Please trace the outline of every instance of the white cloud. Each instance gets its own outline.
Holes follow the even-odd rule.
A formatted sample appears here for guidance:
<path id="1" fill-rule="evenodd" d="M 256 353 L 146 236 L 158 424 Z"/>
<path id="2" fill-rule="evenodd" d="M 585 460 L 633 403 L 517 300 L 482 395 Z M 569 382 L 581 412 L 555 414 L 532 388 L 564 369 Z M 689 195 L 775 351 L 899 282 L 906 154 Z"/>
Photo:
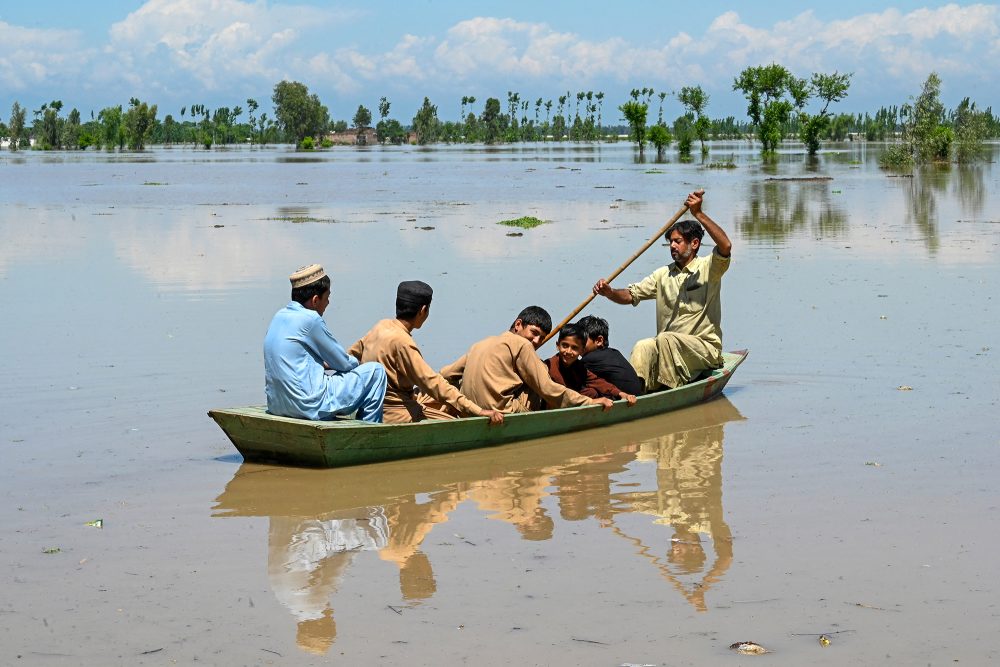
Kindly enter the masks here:
<path id="1" fill-rule="evenodd" d="M 264 2 L 247 2 L 240 0 L 151 0 L 110 28 L 109 56 L 120 65 L 115 74 L 127 77 L 135 74 L 139 81 L 176 79 L 178 74 L 196 79 L 206 90 L 215 90 L 245 80 L 272 82 L 286 72 L 286 64 L 300 58 L 293 52 L 303 32 L 315 30 L 342 20 L 346 17 L 307 6 L 269 5 Z"/>
<path id="2" fill-rule="evenodd" d="M 94 55 L 94 50 L 82 48 L 81 34 L 77 31 L 25 28 L 0 21 L 0 88 L 7 88 L 16 91 L 24 90 L 39 84 L 47 84 L 52 80 L 72 79 L 74 75 L 82 71 L 86 62 Z"/>

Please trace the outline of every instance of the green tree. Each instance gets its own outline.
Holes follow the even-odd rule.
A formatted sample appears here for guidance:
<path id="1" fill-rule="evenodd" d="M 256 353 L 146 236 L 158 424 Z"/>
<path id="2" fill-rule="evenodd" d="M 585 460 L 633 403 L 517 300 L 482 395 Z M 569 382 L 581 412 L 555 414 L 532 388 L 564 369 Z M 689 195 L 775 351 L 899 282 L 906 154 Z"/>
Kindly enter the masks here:
<path id="1" fill-rule="evenodd" d="M 649 140 L 655 147 L 657 151 L 657 159 L 662 161 L 664 154 L 664 150 L 668 147 L 672 140 L 672 136 L 668 128 L 662 124 L 658 123 L 649 128 L 648 134 Z M 688 152 L 690 149 L 690 142 L 688 145 Z"/>
<path id="2" fill-rule="evenodd" d="M 956 158 L 961 162 L 973 161 L 983 155 L 984 143 L 989 136 L 989 127 L 992 114 L 990 110 L 978 111 L 975 104 L 966 96 L 952 114 L 952 122 L 955 136 Z"/>
<path id="3" fill-rule="evenodd" d="M 247 98 L 246 102 L 248 114 L 248 122 L 250 130 L 250 141 L 251 145 L 256 143 L 255 131 L 256 123 L 256 118 L 255 114 L 259 107 L 258 102 L 253 98 Z"/>
<path id="4" fill-rule="evenodd" d="M 694 140 L 696 136 L 694 114 L 688 112 L 678 117 L 674 122 L 674 134 L 677 140 L 677 147 L 679 155 L 683 158 L 690 158 L 691 150 Z"/>
<path id="5" fill-rule="evenodd" d="M 479 120 L 479 124 L 483 142 L 489 145 L 497 143 L 502 137 L 504 127 L 502 121 L 502 115 L 500 109 L 500 101 L 496 98 L 491 97 L 487 99 L 484 109 Z"/>
<path id="6" fill-rule="evenodd" d="M 9 149 L 15 152 L 19 149 L 23 137 L 25 122 L 26 110 L 16 100 L 12 105 L 11 113 L 8 126 L 8 130 L 10 138 Z"/>
<path id="7" fill-rule="evenodd" d="M 272 97 L 277 122 L 282 131 L 298 145 L 307 136 L 314 137 L 324 132 L 329 124 L 329 112 L 315 94 L 310 94 L 306 85 L 293 81 L 282 81 L 275 85 Z"/>
<path id="8" fill-rule="evenodd" d="M 694 134 L 700 140 L 701 152 L 704 155 L 708 153 L 708 149 L 705 143 L 709 136 L 711 127 L 711 121 L 705 113 L 709 98 L 700 86 L 688 86 L 681 89 L 678 98 L 682 105 L 687 111 L 695 116 L 694 125 Z"/>
<path id="9" fill-rule="evenodd" d="M 41 120 L 41 130 L 39 138 L 42 150 L 51 150 L 60 148 L 60 126 L 61 120 L 58 115 L 63 105 L 60 100 L 56 100 L 47 105 L 43 104 L 40 111 L 42 111 Z"/>
<path id="10" fill-rule="evenodd" d="M 115 146 L 120 149 L 124 147 L 125 140 L 125 136 L 122 124 L 122 107 L 120 105 L 113 107 L 107 107 L 101 110 L 98 115 L 98 121 L 100 125 L 100 144 L 107 150 L 114 150 Z"/>
<path id="11" fill-rule="evenodd" d="M 79 144 L 81 133 L 81 127 L 80 112 L 74 107 L 69 113 L 63 128 L 63 134 L 62 145 L 67 148 L 80 148 Z"/>
<path id="12" fill-rule="evenodd" d="M 429 98 L 425 97 L 422 106 L 417 112 L 412 122 L 413 131 L 416 133 L 416 140 L 419 145 L 424 145 L 435 142 L 438 138 L 440 130 L 440 122 L 437 116 L 437 110 L 436 106 L 430 103 Z"/>
<path id="13" fill-rule="evenodd" d="M 648 103 L 644 102 L 640 102 L 635 98 L 622 104 L 619 108 L 630 128 L 630 138 L 636 142 L 641 156 L 643 154 L 646 137 L 646 125 L 648 110 Z"/>
<path id="14" fill-rule="evenodd" d="M 840 74 L 836 72 L 831 74 L 814 73 L 810 83 L 810 94 L 823 102 L 823 106 L 818 114 L 812 115 L 802 112 L 798 115 L 801 124 L 800 137 L 805 144 L 809 155 L 815 155 L 820 148 L 820 135 L 830 127 L 831 118 L 828 112 L 829 105 L 846 97 L 852 74 Z"/>
<path id="15" fill-rule="evenodd" d="M 357 138 L 357 143 L 361 144 L 365 144 L 365 132 L 371 125 L 372 115 L 369 109 L 360 104 L 353 118 L 353 123 L 356 130 Z"/>
<path id="16" fill-rule="evenodd" d="M 143 150 L 149 138 L 156 119 L 157 105 L 150 106 L 134 97 L 130 99 L 129 108 L 122 117 L 122 122 L 129 149 L 134 150 Z"/>
<path id="17" fill-rule="evenodd" d="M 790 119 L 793 111 L 801 109 L 809 98 L 810 92 L 806 80 L 794 77 L 784 66 L 773 63 L 767 66 L 747 67 L 734 81 L 733 90 L 740 90 L 748 100 L 747 114 L 755 127 L 764 152 L 772 152 L 776 150 L 783 136 L 783 127 Z"/>

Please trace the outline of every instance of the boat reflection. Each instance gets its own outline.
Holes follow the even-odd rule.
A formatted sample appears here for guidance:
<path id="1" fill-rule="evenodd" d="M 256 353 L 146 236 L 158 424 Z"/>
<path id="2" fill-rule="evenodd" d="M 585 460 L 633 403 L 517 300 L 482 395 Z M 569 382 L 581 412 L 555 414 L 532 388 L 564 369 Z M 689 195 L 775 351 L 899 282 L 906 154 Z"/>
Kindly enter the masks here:
<path id="1" fill-rule="evenodd" d="M 356 558 L 366 558 L 366 551 L 398 566 L 400 606 L 416 606 L 436 593 L 437 585 L 430 559 L 421 546 L 433 529 L 465 502 L 474 505 L 486 518 L 511 524 L 521 539 L 544 542 L 569 523 L 596 519 L 596 530 L 606 529 L 635 545 L 636 556 L 649 563 L 699 611 L 706 611 L 705 593 L 722 577 L 732 561 L 731 532 L 723 517 L 721 464 L 724 424 L 743 418 L 725 396 L 700 406 L 608 429 L 459 454 L 336 470 L 311 470 L 242 464 L 215 502 L 214 517 L 269 517 L 268 580 L 276 597 L 295 619 L 299 648 L 324 655 L 337 639 L 333 600 Z M 554 519 L 546 508 L 558 506 L 559 517 Z M 712 558 L 706 555 L 706 543 L 711 543 Z"/>

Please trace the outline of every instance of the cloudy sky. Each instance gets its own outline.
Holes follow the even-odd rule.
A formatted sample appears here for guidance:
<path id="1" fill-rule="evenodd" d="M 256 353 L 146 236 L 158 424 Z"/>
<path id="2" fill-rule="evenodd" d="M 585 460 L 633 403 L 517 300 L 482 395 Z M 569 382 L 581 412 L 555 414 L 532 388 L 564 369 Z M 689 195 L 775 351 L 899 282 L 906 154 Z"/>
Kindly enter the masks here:
<path id="1" fill-rule="evenodd" d="M 6 120 L 15 99 L 30 110 L 57 98 L 85 114 L 136 97 L 159 105 L 160 117 L 194 104 L 236 107 L 252 96 L 267 110 L 274 84 L 282 79 L 301 80 L 328 106 L 334 118 L 350 118 L 360 103 L 375 111 L 381 95 L 392 101 L 391 115 L 408 123 L 425 95 L 437 106 L 442 119 L 456 119 L 463 95 L 476 96 L 478 111 L 489 95 L 506 100 L 507 91 L 517 91 L 523 99 L 554 99 L 568 91 L 604 91 L 604 121 L 617 121 L 615 109 L 635 87 L 671 92 L 685 85 L 700 85 L 711 95 L 708 111 L 712 116 L 745 116 L 745 101 L 731 89 L 734 77 L 746 66 L 780 62 L 800 77 L 815 72 L 854 72 L 851 90 L 840 111 L 864 111 L 902 102 L 915 93 L 931 70 L 941 74 L 944 102 L 951 107 L 968 94 L 982 106 L 1000 107 L 1000 8 L 997 4 L 905 1 L 884 3 L 841 0 L 819 4 L 774 0 L 768 3 L 641 1 L 546 0 L 494 2 L 435 0 L 279 3 L 268 0 L 37 1 L 0 3 L 0 120 Z M 680 114 L 676 101 L 667 102 L 670 117 Z"/>

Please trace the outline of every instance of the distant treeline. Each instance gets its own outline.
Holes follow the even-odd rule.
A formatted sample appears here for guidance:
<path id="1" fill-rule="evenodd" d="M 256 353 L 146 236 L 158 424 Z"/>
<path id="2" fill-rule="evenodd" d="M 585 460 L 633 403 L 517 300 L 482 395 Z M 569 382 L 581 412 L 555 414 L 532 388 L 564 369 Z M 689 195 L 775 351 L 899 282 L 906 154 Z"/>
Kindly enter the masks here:
<path id="1" fill-rule="evenodd" d="M 773 151 L 781 140 L 800 138 L 814 154 L 821 140 L 865 139 L 870 141 L 897 140 L 912 136 L 914 103 L 883 107 L 872 113 L 832 113 L 828 106 L 846 97 L 851 74 L 814 74 L 810 80 L 796 78 L 779 64 L 744 69 L 732 86 L 743 93 L 748 102 L 747 119 L 711 118 L 707 112 L 709 98 L 699 86 L 685 87 L 678 93 L 657 92 L 648 87 L 632 90 L 629 99 L 608 112 L 603 91 L 570 91 L 550 99 L 522 99 L 520 93 L 508 91 L 505 104 L 491 96 L 478 107 L 476 96 L 464 96 L 460 99 L 458 120 L 440 120 L 437 107 L 427 97 L 411 121 L 405 124 L 390 117 L 391 103 L 385 96 L 379 99 L 377 123 L 370 109 L 361 104 L 351 120 L 331 120 L 327 107 L 300 82 L 281 81 L 273 87 L 273 119 L 250 97 L 241 105 L 211 109 L 196 103 L 160 117 L 158 107 L 133 97 L 127 105 L 107 107 L 85 120 L 75 107 L 64 115 L 61 99 L 32 110 L 29 124 L 27 110 L 15 102 L 5 123 L 0 118 L 0 139 L 11 151 L 30 147 L 37 150 L 75 149 L 142 150 L 149 145 L 189 144 L 204 147 L 250 144 L 292 143 L 306 149 L 338 143 L 420 144 L 443 143 L 585 142 L 614 141 L 627 136 L 641 149 L 652 143 L 660 154 L 674 142 L 681 156 L 689 154 L 694 141 L 701 141 L 702 152 L 707 152 L 706 140 L 758 138 L 764 151 Z M 1000 121 L 989 108 L 981 111 L 967 98 L 954 111 L 939 105 L 932 108 L 936 125 L 958 134 L 970 118 L 974 118 L 978 140 L 1000 137 Z M 665 121 L 664 114 L 676 99 L 682 112 L 672 121 Z M 811 99 L 821 106 L 810 114 L 805 107 Z M 646 118 L 655 107 L 656 121 L 650 124 Z"/>

